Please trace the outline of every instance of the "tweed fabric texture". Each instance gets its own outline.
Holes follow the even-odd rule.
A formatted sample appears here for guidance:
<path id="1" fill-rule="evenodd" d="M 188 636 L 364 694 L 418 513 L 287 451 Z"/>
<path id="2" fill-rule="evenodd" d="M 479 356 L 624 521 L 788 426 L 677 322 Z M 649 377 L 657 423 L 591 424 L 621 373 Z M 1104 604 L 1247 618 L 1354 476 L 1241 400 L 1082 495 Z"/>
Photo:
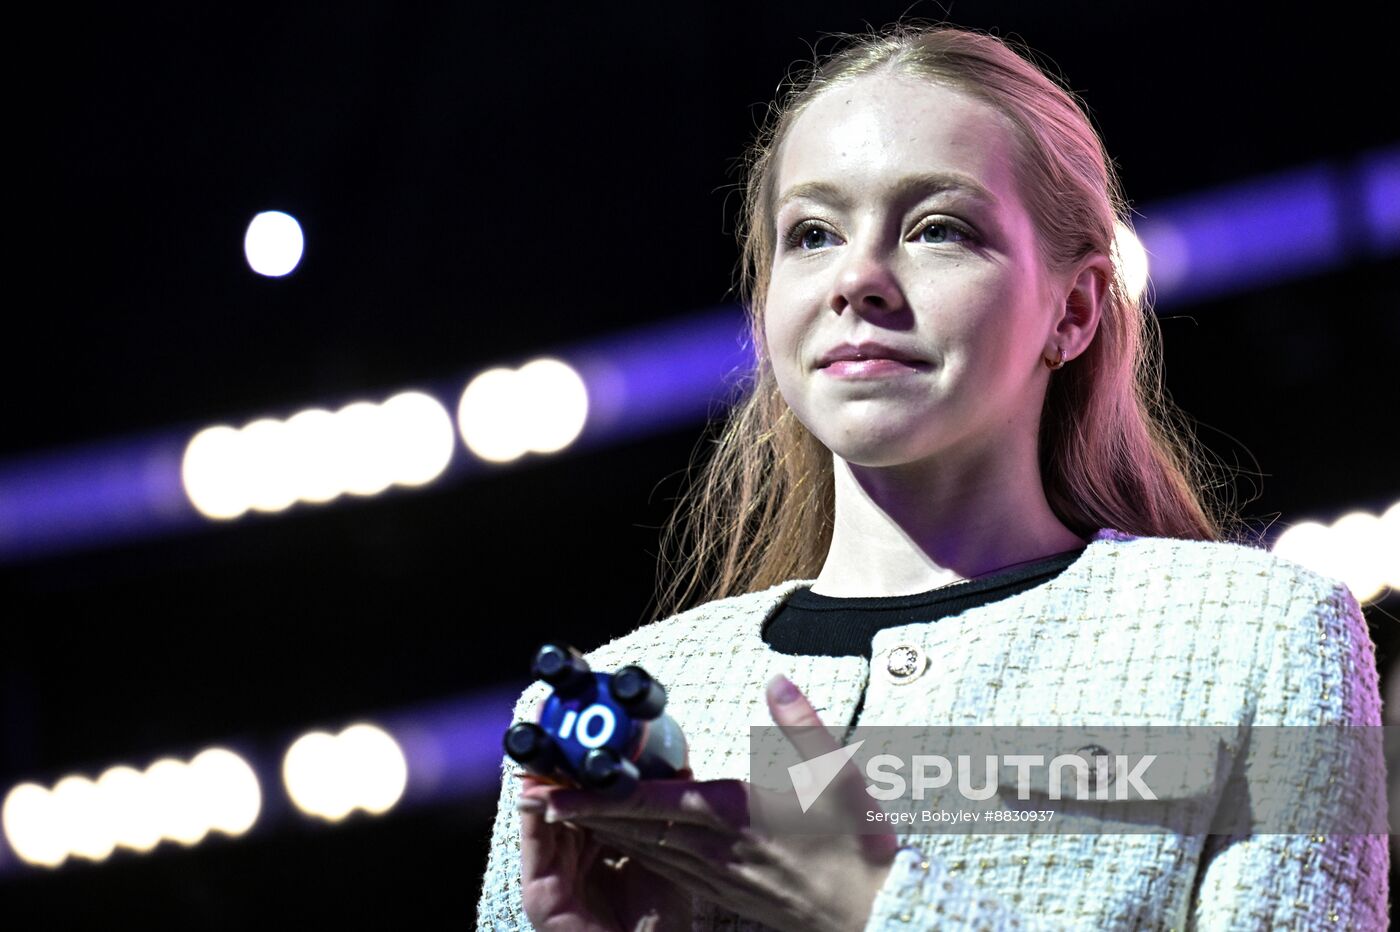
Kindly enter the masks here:
<path id="1" fill-rule="evenodd" d="M 779 655 L 761 640 L 762 624 L 805 579 L 714 601 L 640 628 L 586 655 L 596 670 L 640 663 L 668 688 L 668 711 L 686 732 L 695 780 L 749 779 L 749 726 L 771 726 L 764 686 L 778 672 L 798 684 L 828 725 L 1223 725 L 1239 736 L 1232 780 L 1252 771 L 1248 735 L 1251 725 L 1381 724 L 1375 652 L 1359 607 L 1346 585 L 1264 551 L 1233 544 L 1133 536 L 1101 528 L 1075 563 L 1039 587 L 933 622 L 883 629 L 872 640 L 872 658 Z M 1205 821 L 1169 834 L 899 834 L 903 846 L 872 908 L 867 930 L 954 929 L 1387 929 L 1389 849 L 1386 835 L 1208 835 L 1209 812 L 1228 782 L 1207 774 L 1181 792 L 1201 796 Z M 532 928 L 521 903 L 516 765 L 504 757 L 502 785 L 478 910 L 478 930 Z M 1327 765 L 1284 772 L 1288 791 L 1343 812 L 1384 813 L 1383 759 L 1363 762 L 1379 779 L 1358 780 Z M 692 929 L 749 932 L 768 928 L 698 897 L 693 903 Z M 890 654 L 912 646 L 932 659 L 927 671 L 908 682 L 888 673 Z M 538 681 L 523 691 L 514 720 L 528 719 L 548 688 Z"/>

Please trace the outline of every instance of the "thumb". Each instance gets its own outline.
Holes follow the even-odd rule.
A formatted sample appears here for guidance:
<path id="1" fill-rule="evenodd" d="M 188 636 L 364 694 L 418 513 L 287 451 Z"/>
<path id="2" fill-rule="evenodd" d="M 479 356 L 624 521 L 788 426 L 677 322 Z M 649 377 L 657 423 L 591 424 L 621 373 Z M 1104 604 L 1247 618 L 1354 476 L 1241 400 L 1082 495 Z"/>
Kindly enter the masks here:
<path id="1" fill-rule="evenodd" d="M 770 713 L 774 722 L 805 760 L 837 749 L 840 745 L 836 738 L 826 729 L 816 711 L 798 687 L 782 674 L 777 674 L 767 685 L 767 697 Z"/>
<path id="2" fill-rule="evenodd" d="M 808 762 L 842 748 L 839 738 L 829 731 L 802 692 L 784 676 L 778 675 L 769 682 L 767 692 L 769 708 L 774 721 L 797 752 L 801 761 Z M 872 801 L 866 790 L 866 782 L 851 757 L 832 781 L 836 792 L 818 794 L 827 802 L 827 817 L 837 820 L 831 831 L 847 832 L 849 819 L 863 819 L 872 807 Z M 788 817 L 801 818 L 790 810 L 797 803 L 784 795 L 782 803 L 769 803 L 777 806 L 774 811 L 785 811 Z M 812 830 L 812 822 L 806 821 L 806 830 Z"/>

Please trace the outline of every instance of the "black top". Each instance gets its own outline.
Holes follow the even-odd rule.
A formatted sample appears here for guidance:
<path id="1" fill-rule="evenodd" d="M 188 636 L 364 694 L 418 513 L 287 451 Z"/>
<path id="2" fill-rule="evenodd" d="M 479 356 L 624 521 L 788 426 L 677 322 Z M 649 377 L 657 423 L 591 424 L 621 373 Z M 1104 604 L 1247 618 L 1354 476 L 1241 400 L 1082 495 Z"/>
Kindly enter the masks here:
<path id="1" fill-rule="evenodd" d="M 870 659 L 873 634 L 885 628 L 940 619 L 1023 592 L 1046 582 L 1077 560 L 1086 547 L 1081 547 L 917 594 L 883 597 L 837 597 L 812 593 L 809 587 L 795 589 L 763 628 L 763 639 L 774 651 L 791 655 L 860 656 Z"/>

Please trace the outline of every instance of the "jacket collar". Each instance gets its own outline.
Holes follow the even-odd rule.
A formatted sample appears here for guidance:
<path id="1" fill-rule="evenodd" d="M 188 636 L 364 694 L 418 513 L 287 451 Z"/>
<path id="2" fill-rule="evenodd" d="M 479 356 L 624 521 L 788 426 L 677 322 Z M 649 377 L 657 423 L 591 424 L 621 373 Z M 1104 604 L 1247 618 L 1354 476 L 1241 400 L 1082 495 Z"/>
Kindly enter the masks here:
<path id="1" fill-rule="evenodd" d="M 1100 528 L 1090 539 L 1085 549 L 1076 560 L 1051 579 L 1037 586 L 993 603 L 1001 610 L 1011 607 L 1011 603 L 1043 601 L 1057 596 L 1063 591 L 1081 586 L 1092 575 L 1091 568 L 1112 550 L 1111 543 L 1136 540 L 1136 536 L 1111 528 Z M 739 597 L 751 611 L 743 613 L 746 621 L 739 633 L 749 649 L 779 657 L 791 656 L 775 651 L 763 641 L 762 632 L 769 619 L 781 609 L 793 591 L 813 585 L 816 579 L 792 579 Z M 944 619 L 940 623 L 960 621 L 966 616 L 981 611 L 985 606 L 976 606 Z M 863 657 L 850 658 L 864 663 Z"/>

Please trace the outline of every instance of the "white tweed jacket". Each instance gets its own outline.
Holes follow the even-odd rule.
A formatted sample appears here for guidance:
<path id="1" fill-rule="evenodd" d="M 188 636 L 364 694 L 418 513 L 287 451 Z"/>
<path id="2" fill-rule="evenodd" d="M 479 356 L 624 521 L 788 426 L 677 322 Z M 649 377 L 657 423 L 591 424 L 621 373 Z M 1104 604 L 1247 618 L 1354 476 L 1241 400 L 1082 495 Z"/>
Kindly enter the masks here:
<path id="1" fill-rule="evenodd" d="M 644 626 L 586 655 L 596 670 L 639 662 L 669 689 L 668 711 L 686 731 L 695 780 L 748 779 L 749 725 L 771 725 L 764 684 L 784 672 L 804 691 L 827 724 L 1070 725 L 1231 725 L 1243 736 L 1252 725 L 1381 724 L 1375 652 L 1358 604 L 1345 585 L 1264 551 L 1234 544 L 1137 537 L 1102 528 L 1074 563 L 1036 588 L 940 620 L 885 629 L 873 636 L 872 658 L 780 655 L 762 642 L 761 626 L 803 579 L 711 602 Z M 900 828 L 902 849 L 874 905 L 867 929 L 1387 929 L 1389 851 L 1386 835 L 1028 834 L 908 834 Z M 502 785 L 478 910 L 477 930 L 532 928 L 522 909 L 515 762 L 503 757 Z M 1297 792 L 1384 817 L 1384 779 L 1356 782 L 1322 767 L 1296 773 Z M 694 930 L 767 928 L 697 897 L 692 918 Z M 887 670 L 891 649 L 909 645 L 931 658 L 926 672 L 909 682 L 897 681 Z M 538 682 L 526 689 L 515 708 L 516 721 L 530 715 L 548 688 Z M 1214 779 L 1194 791 L 1219 793 Z M 1246 753 L 1232 767 L 1249 767 Z"/>

